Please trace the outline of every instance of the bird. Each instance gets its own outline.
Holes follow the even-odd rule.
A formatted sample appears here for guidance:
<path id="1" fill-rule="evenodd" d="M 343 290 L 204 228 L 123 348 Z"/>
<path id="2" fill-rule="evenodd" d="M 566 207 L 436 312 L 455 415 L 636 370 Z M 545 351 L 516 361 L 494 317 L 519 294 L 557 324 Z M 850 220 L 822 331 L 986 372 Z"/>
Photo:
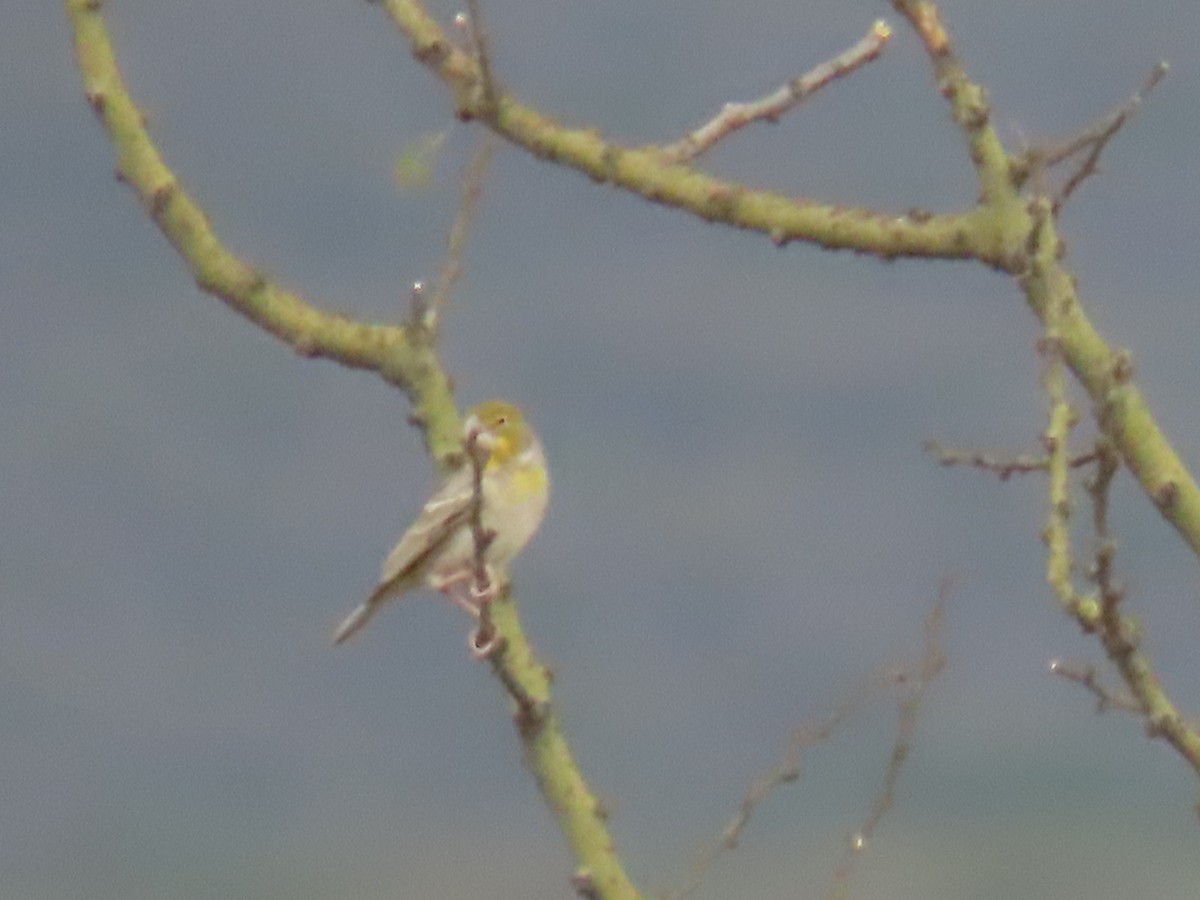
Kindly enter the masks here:
<path id="1" fill-rule="evenodd" d="M 463 434 L 465 450 L 473 443 L 479 455 L 477 464 L 464 452 L 465 462 L 442 482 L 385 559 L 377 587 L 336 628 L 333 642 L 339 646 L 361 630 L 386 603 L 424 585 L 443 593 L 464 607 L 478 611 L 474 602 L 477 544 L 483 536 L 483 558 L 492 590 L 507 579 L 507 567 L 536 534 L 546 514 L 551 486 L 542 443 L 517 406 L 502 400 L 489 400 L 472 407 L 465 416 Z M 475 465 L 479 465 L 480 503 L 477 522 L 473 511 L 476 486 Z"/>

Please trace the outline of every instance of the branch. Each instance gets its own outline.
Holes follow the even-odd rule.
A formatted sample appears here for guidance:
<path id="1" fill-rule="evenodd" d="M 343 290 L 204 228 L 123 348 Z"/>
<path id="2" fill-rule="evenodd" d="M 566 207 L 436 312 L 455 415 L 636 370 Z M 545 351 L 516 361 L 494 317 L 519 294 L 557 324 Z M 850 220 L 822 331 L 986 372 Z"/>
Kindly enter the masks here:
<path id="1" fill-rule="evenodd" d="M 1160 62 L 1152 72 L 1140 91 L 1133 96 L 1125 105 L 1114 113 L 1107 122 L 1103 122 L 1090 133 L 1085 133 L 1081 138 L 1077 147 L 1070 149 L 1068 156 L 1084 148 L 1089 148 L 1088 154 L 1055 196 L 1053 206 L 1055 212 L 1059 211 L 1067 199 L 1086 178 L 1097 173 L 1099 159 L 1108 142 L 1122 127 L 1141 105 L 1143 99 L 1166 75 L 1169 66 L 1164 62 Z"/>
<path id="2" fill-rule="evenodd" d="M 883 20 L 877 20 L 868 35 L 841 54 L 815 67 L 805 74 L 791 80 L 773 92 L 757 100 L 744 103 L 727 103 L 715 117 L 677 142 L 661 148 L 664 158 L 671 162 L 685 162 L 697 158 L 726 136 L 756 121 L 775 123 L 785 114 L 827 84 L 856 70 L 878 57 L 892 34 L 890 26 Z"/>
<path id="3" fill-rule="evenodd" d="M 372 371 L 407 393 L 413 404 L 415 421 L 422 426 L 430 452 L 444 469 L 460 447 L 461 425 L 453 401 L 450 384 L 429 342 L 422 340 L 411 328 L 358 322 L 320 310 L 277 285 L 226 249 L 213 231 L 206 216 L 165 163 L 145 128 L 144 117 L 131 100 L 115 61 L 109 37 L 96 0 L 65 0 L 85 95 L 117 151 L 117 178 L 132 187 L 144 210 L 189 267 L 198 286 L 304 356 L 329 359 L 347 367 Z"/>
<path id="4" fill-rule="evenodd" d="M 1093 666 L 1067 663 L 1059 660 L 1052 660 L 1048 667 L 1051 673 L 1082 686 L 1097 699 L 1096 712 L 1103 713 L 1110 709 L 1117 709 L 1141 717 L 1144 713 L 1142 706 L 1132 695 L 1115 693 L 1100 683 L 1096 670 Z"/>
<path id="5" fill-rule="evenodd" d="M 573 167 L 599 182 L 617 185 L 654 201 L 690 211 L 704 219 L 765 233 L 780 246 L 797 239 L 832 249 L 851 249 L 889 259 L 899 256 L 975 259 L 1015 276 L 1035 314 L 1044 322 L 1051 304 L 1066 308 L 1059 340 L 1063 358 L 1109 423 L 1109 434 L 1124 461 L 1158 509 L 1200 556 L 1200 490 L 1131 384 L 1127 357 L 1112 350 L 1101 338 L 1077 301 L 1073 277 L 1058 263 L 1062 250 L 1051 223 L 1044 222 L 1037 198 L 1028 204 L 1020 195 L 1009 157 L 990 123 L 990 107 L 983 89 L 969 80 L 934 4 L 928 0 L 893 0 L 893 6 L 914 28 L 933 64 L 937 86 L 950 103 L 953 117 L 963 132 L 980 184 L 980 206 L 965 214 L 886 216 L 871 210 L 826 206 L 741 187 L 665 161 L 655 148 L 631 150 L 603 140 L 591 129 L 567 129 L 506 95 L 497 96 L 494 107 L 478 100 L 483 76 L 473 56 L 455 47 L 418 0 L 379 0 L 393 21 L 410 40 L 415 57 L 450 87 L 459 116 L 465 119 L 480 118 L 495 132 L 542 159 Z M 1037 228 L 1048 228 L 1049 240 L 1033 238 Z M 1052 248 L 1035 259 L 1030 247 Z M 1053 218 L 1049 202 L 1044 213 Z"/>
<path id="6" fill-rule="evenodd" d="M 1024 454 L 1001 456 L 983 450 L 946 447 L 934 440 L 924 442 L 922 449 L 934 457 L 936 462 L 944 467 L 967 466 L 995 473 L 1001 481 L 1007 481 L 1013 475 L 1047 471 L 1050 463 L 1049 457 Z M 1071 468 L 1078 468 L 1096 460 L 1097 456 L 1095 450 L 1070 457 L 1067 464 Z"/>
<path id="7" fill-rule="evenodd" d="M 1066 201 L 1086 178 L 1098 173 L 1099 158 L 1108 143 L 1137 112 L 1148 95 L 1167 75 L 1170 66 L 1165 62 L 1159 62 L 1136 93 L 1126 102 L 1093 125 L 1074 137 L 1048 147 L 1035 148 L 1020 156 L 1014 157 L 1011 165 L 1013 176 L 1019 186 L 1031 176 L 1060 164 L 1085 150 L 1087 154 L 1053 197 L 1053 209 L 1056 214 L 1060 212 Z"/>
<path id="8" fill-rule="evenodd" d="M 851 249 L 889 259 L 900 256 L 977 260 L 1014 276 L 1046 330 L 1056 380 L 1067 365 L 1089 394 L 1103 433 L 1160 512 L 1200 556 L 1200 490 L 1134 387 L 1128 354 L 1108 347 L 1080 307 L 1072 275 L 1061 265 L 1062 250 L 1053 216 L 1081 182 L 1093 173 L 1103 148 L 1166 70 L 1157 70 L 1140 94 L 1061 158 L 1088 152 L 1056 197 L 1021 198 L 1022 162 L 1007 154 L 990 123 L 991 110 L 984 90 L 968 79 L 933 0 L 892 0 L 894 8 L 910 23 L 929 55 L 937 84 L 966 140 L 981 188 L 977 207 L 957 214 L 893 216 L 868 209 L 839 207 L 748 189 L 677 164 L 660 147 L 624 148 L 587 129 L 568 129 L 500 92 L 491 78 L 486 53 L 457 49 L 417 0 L 379 0 L 411 42 L 414 54 L 450 87 L 459 117 L 484 121 L 493 131 L 541 158 L 574 167 L 594 179 L 691 212 L 707 220 L 761 232 L 781 246 L 795 239 L 831 249 Z M 431 328 L 366 324 L 323 312 L 265 277 L 221 245 L 202 211 L 164 163 L 122 81 L 96 0 L 65 0 L 86 96 L 117 150 L 119 179 L 131 186 L 148 215 L 188 265 L 198 285 L 303 355 L 375 372 L 407 393 L 432 454 L 444 469 L 460 448 L 460 425 L 447 379 L 434 351 Z M 1062 398 L 1053 400 L 1046 467 L 1055 492 L 1046 532 L 1056 545 L 1048 554 L 1048 580 L 1086 629 L 1096 631 L 1146 714 L 1148 732 L 1169 741 L 1200 773 L 1200 736 L 1186 725 L 1163 692 L 1139 644 L 1136 622 L 1120 611 L 1120 592 L 1102 569 L 1108 564 L 1099 550 L 1096 563 L 1100 597 L 1080 597 L 1072 586 L 1066 487 L 1070 458 L 1065 447 L 1072 414 Z M 612 869 L 597 873 L 589 868 L 576 874 L 579 883 L 606 895 Z M 538 710 L 546 700 L 507 668 L 505 673 Z M 542 783 L 549 799 L 567 797 Z M 621 872 L 615 890 L 629 884 Z M 520 653 L 507 646 L 499 658 Z M 539 716 L 531 730 L 543 732 Z"/>
<path id="9" fill-rule="evenodd" d="M 983 89 L 969 80 L 931 0 L 893 0 L 893 6 L 914 28 L 933 64 L 937 86 L 950 103 L 953 117 L 963 132 L 980 184 L 980 206 L 964 214 L 888 216 L 866 209 L 825 206 L 742 187 L 665 161 L 656 148 L 627 149 L 601 139 L 593 129 L 567 129 L 505 95 L 497 96 L 494 106 L 479 102 L 482 74 L 474 57 L 454 46 L 418 0 L 379 0 L 395 24 L 408 36 L 415 56 L 451 88 L 457 113 L 464 119 L 481 118 L 492 130 L 542 159 L 573 167 L 599 182 L 617 185 L 654 201 L 687 210 L 707 220 L 765 233 L 780 246 L 797 239 L 832 249 L 851 249 L 889 259 L 901 256 L 976 259 L 1016 277 L 1031 307 L 1044 322 L 1052 303 L 1067 309 L 1059 340 L 1063 357 L 1109 423 L 1109 433 L 1123 460 L 1166 519 L 1200 556 L 1200 490 L 1131 384 L 1127 358 L 1108 347 L 1078 304 L 1073 278 L 1059 263 L 1061 247 L 1051 225 L 1041 225 L 1038 199 L 1025 204 L 1007 154 L 990 123 L 990 107 Z M 1053 247 L 1053 252 L 1034 259 L 1029 247 Z M 1047 227 L 1051 240 L 1033 240 L 1038 227 Z"/>
<path id="10" fill-rule="evenodd" d="M 1119 468 L 1119 460 L 1109 441 L 1102 437 L 1097 440 L 1095 449 L 1096 467 L 1095 474 L 1086 484 L 1093 511 L 1093 522 L 1094 560 L 1088 574 L 1097 586 L 1103 608 L 1114 610 L 1124 595 L 1124 590 L 1116 582 L 1114 576 L 1114 565 L 1116 545 L 1109 532 L 1109 515 L 1111 487 Z"/>
<path id="11" fill-rule="evenodd" d="M 1025 271 L 1014 272 L 1030 306 L 1045 326 L 1054 320 L 1057 351 L 1092 399 L 1098 424 L 1162 516 L 1179 532 L 1195 554 L 1200 555 L 1200 489 L 1159 427 L 1140 392 L 1131 382 L 1134 367 L 1127 351 L 1114 351 L 1099 335 L 1078 302 L 1073 276 L 1059 263 L 1062 252 L 1049 201 L 1042 197 L 1029 203 L 1037 226 L 1031 233 Z"/>
<path id="12" fill-rule="evenodd" d="M 467 589 L 471 597 L 478 602 L 468 602 L 469 609 L 478 616 L 478 624 L 467 641 L 473 658 L 481 660 L 500 650 L 504 643 L 493 625 L 490 606 L 497 589 L 485 556 L 496 537 L 496 532 L 483 525 L 484 496 L 483 489 L 484 472 L 489 453 L 479 442 L 480 431 L 472 428 L 464 443 L 464 449 L 472 474 L 472 489 L 469 510 L 469 525 L 473 547 L 470 581 Z"/>
<path id="13" fill-rule="evenodd" d="M 427 311 L 430 317 L 417 320 L 426 322 L 431 329 L 436 330 L 441 310 L 446 304 L 461 276 L 467 236 L 476 217 L 482 192 L 494 155 L 496 143 L 492 133 L 485 133 L 463 174 L 458 210 L 447 237 L 447 250 Z"/>
<path id="14" fill-rule="evenodd" d="M 378 0 L 389 16 L 410 42 L 414 56 L 448 86 L 457 115 L 464 120 L 480 120 L 499 135 L 543 160 L 574 168 L 594 180 L 623 188 L 655 202 L 692 212 L 703 219 L 761 233 L 780 246 L 799 240 L 831 249 L 849 249 L 889 259 L 903 256 L 955 259 L 976 258 L 998 268 L 1021 249 L 1021 237 L 1000 231 L 978 210 L 946 215 L 898 215 L 865 208 L 830 205 L 749 188 L 676 163 L 659 147 L 628 148 L 602 138 L 594 128 L 569 129 L 499 90 L 481 67 L 474 53 L 456 46 L 418 0 Z"/>
<path id="15" fill-rule="evenodd" d="M 636 900 L 641 897 L 624 871 L 607 824 L 605 810 L 579 772 L 550 700 L 551 673 L 535 656 L 519 620 L 517 608 L 505 586 L 498 598 L 488 604 L 492 623 L 500 639 L 499 647 L 487 657 L 497 678 L 514 703 L 514 723 L 524 751 L 527 766 L 534 775 L 549 810 L 553 813 L 578 865 L 570 881 L 578 896 L 620 900 Z"/>
<path id="16" fill-rule="evenodd" d="M 1020 208 L 1023 204 L 1010 175 L 1008 156 L 990 121 L 991 111 L 986 92 L 968 78 L 947 31 L 941 21 L 937 5 L 931 0 L 892 0 L 893 8 L 909 22 L 924 46 L 933 66 L 937 88 L 950 104 L 953 119 L 966 138 L 970 157 L 976 171 L 980 186 L 980 203 L 995 210 L 998 217 L 1021 216 Z M 1027 231 L 1028 221 L 1019 226 Z"/>
<path id="17" fill-rule="evenodd" d="M 1071 514 L 1068 468 L 1068 438 L 1077 416 L 1066 401 L 1059 333 L 1066 310 L 1057 308 L 1048 314 L 1043 349 L 1048 359 L 1044 381 L 1050 409 L 1044 440 L 1050 457 L 1047 524 L 1044 532 L 1047 549 L 1046 579 L 1065 610 L 1077 621 L 1084 633 L 1096 633 L 1110 661 L 1116 666 L 1142 716 L 1148 737 L 1164 739 L 1200 776 L 1200 731 L 1186 723 L 1167 693 L 1147 653 L 1140 648 L 1141 636 L 1138 622 L 1119 608 L 1124 594 L 1112 579 L 1112 561 L 1116 549 L 1107 530 L 1108 494 L 1116 468 L 1107 445 L 1098 445 L 1098 472 L 1089 489 L 1094 504 L 1097 556 L 1091 572 L 1099 588 L 1099 596 L 1081 595 L 1073 587 L 1069 521 Z M 1096 694 L 1095 684 L 1080 680 Z M 1048 235 L 1048 229 L 1041 229 L 1043 239 Z"/>
<path id="18" fill-rule="evenodd" d="M 463 28 L 469 38 L 469 49 L 479 69 L 480 77 L 479 89 L 482 101 L 489 110 L 496 110 L 498 93 L 491 66 L 490 40 L 484 24 L 479 0 L 466 0 L 468 10 L 467 14 L 460 13 L 455 16 L 455 25 Z"/>
<path id="19" fill-rule="evenodd" d="M 738 805 L 738 810 L 726 826 L 719 840 L 701 853 L 694 863 L 683 887 L 666 895 L 665 900 L 681 900 L 699 888 L 706 874 L 721 855 L 737 848 L 747 827 L 760 806 L 778 789 L 796 782 L 801 775 L 803 752 L 828 740 L 864 704 L 885 690 L 901 688 L 905 693 L 899 704 L 900 712 L 896 736 L 885 771 L 883 784 L 862 827 L 851 839 L 851 857 L 859 855 L 893 801 L 895 785 L 910 750 L 918 713 L 928 685 L 943 670 L 945 658 L 940 639 L 940 628 L 951 582 L 945 578 L 939 588 L 939 599 L 924 622 L 925 642 L 922 658 L 915 666 L 895 666 L 880 670 L 854 688 L 831 715 L 823 721 L 797 727 L 790 737 L 781 761 L 753 783 Z M 854 861 L 848 857 L 834 874 L 835 887 L 844 885 L 854 870 Z"/>
<path id="20" fill-rule="evenodd" d="M 929 686 L 945 666 L 945 656 L 941 642 L 941 630 L 945 608 L 952 586 L 951 578 L 944 578 L 939 589 L 939 599 L 925 619 L 924 626 L 925 642 L 923 655 L 914 675 L 909 672 L 906 696 L 900 702 L 896 733 L 882 785 L 862 826 L 851 836 L 842 862 L 835 871 L 828 898 L 849 897 L 849 881 L 883 817 L 894 803 L 895 791 L 901 772 L 911 752 L 918 716 Z"/>
<path id="21" fill-rule="evenodd" d="M 1068 462 L 1070 433 L 1078 421 L 1078 416 L 1067 401 L 1064 369 L 1055 328 L 1051 323 L 1041 345 L 1047 361 L 1043 381 L 1049 405 L 1048 423 L 1042 437 L 1048 454 L 1047 519 L 1043 534 L 1047 550 L 1046 581 L 1067 610 L 1082 621 L 1092 619 L 1092 602 L 1075 593 L 1072 583 L 1072 561 L 1069 523 L 1072 512 L 1070 499 Z"/>
<path id="22" fill-rule="evenodd" d="M 424 429 L 431 452 L 444 468 L 460 459 L 462 430 L 447 380 L 434 351 L 431 325 L 423 319 L 404 327 L 361 324 L 322 312 L 265 279 L 220 245 L 204 214 L 162 160 L 124 86 L 96 0 L 65 0 L 86 94 L 118 152 L 118 176 L 134 189 L 149 215 L 192 270 L 200 287 L 306 356 L 328 358 L 351 367 L 371 370 L 408 393 L 414 404 L 413 421 Z M 528 761 L 581 866 L 574 876 L 582 894 L 588 884 L 603 898 L 635 898 L 639 896 L 620 867 L 598 803 L 579 774 L 549 703 L 549 673 L 533 656 L 506 588 L 500 599 L 489 604 L 492 622 L 503 644 L 489 657 L 498 678 L 517 706 L 517 723 Z M 413 300 L 418 309 L 426 305 L 418 289 Z"/>

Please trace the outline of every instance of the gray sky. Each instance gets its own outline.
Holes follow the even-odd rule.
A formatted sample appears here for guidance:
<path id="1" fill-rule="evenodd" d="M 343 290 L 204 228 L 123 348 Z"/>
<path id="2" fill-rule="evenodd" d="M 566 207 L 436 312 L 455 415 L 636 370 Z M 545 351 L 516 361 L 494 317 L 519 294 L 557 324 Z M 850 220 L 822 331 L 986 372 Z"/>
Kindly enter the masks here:
<path id="1" fill-rule="evenodd" d="M 616 840 L 646 890 L 674 886 L 697 850 L 716 837 L 749 784 L 780 755 L 791 727 L 826 716 L 861 676 L 914 652 L 940 577 L 957 576 L 944 638 L 950 665 L 928 701 L 900 794 L 855 882 L 858 898 L 1194 897 L 1195 779 L 1128 719 L 1095 716 L 1086 695 L 1045 673 L 1050 658 L 1099 658 L 1043 587 L 1041 485 L 940 470 L 919 452 L 924 439 L 1027 450 L 1043 425 L 1033 319 L 1010 282 L 968 264 L 880 263 L 717 229 L 502 148 L 468 252 L 466 277 L 445 319 L 445 359 L 467 404 L 496 394 L 519 401 L 542 432 L 555 475 L 551 516 L 515 570 L 528 631 L 558 674 L 557 696 L 584 773 L 613 809 Z M 0 445 L 0 894 L 5 898 L 567 898 L 568 859 L 520 759 L 498 688 L 464 653 L 462 616 L 430 596 L 392 608 L 347 648 L 332 648 L 331 629 L 370 586 L 381 558 L 431 486 L 400 395 L 370 377 L 298 358 L 199 291 L 113 174 L 113 154 L 82 98 L 57 4 L 7 0 L 0 48 L 0 407 L 7 423 Z M 444 89 L 416 64 L 381 12 L 361 2 L 107 3 L 121 64 L 165 156 L 234 251 L 321 306 L 374 320 L 399 318 L 409 282 L 434 275 L 475 128 L 452 123 Z M 1085 305 L 1109 340 L 1130 349 L 1154 409 L 1185 458 L 1200 459 L 1196 226 L 1200 205 L 1200 7 L 1187 3 L 969 2 L 942 4 L 972 74 L 989 87 L 1000 132 L 1014 146 L 1070 131 L 1125 99 L 1161 57 L 1174 69 L 1135 124 L 1118 137 L 1062 222 Z M 672 141 L 728 100 L 753 98 L 858 40 L 886 3 L 505 3 L 487 4 L 499 80 L 543 111 L 634 144 Z M 974 178 L 916 42 L 901 27 L 883 58 L 784 121 L 735 136 L 704 163 L 724 176 L 830 202 L 954 211 L 973 201 Z M 883 702 L 808 757 L 803 781 L 774 799 L 699 896 L 791 896 L 797 883 L 823 890 L 845 836 L 863 820 L 881 778 L 895 717 Z M 1167 685 L 1194 711 L 1200 682 L 1197 563 L 1126 482 L 1117 492 L 1121 571 Z M 390 177 L 396 157 L 421 134 L 449 129 L 431 188 L 400 192 Z"/>

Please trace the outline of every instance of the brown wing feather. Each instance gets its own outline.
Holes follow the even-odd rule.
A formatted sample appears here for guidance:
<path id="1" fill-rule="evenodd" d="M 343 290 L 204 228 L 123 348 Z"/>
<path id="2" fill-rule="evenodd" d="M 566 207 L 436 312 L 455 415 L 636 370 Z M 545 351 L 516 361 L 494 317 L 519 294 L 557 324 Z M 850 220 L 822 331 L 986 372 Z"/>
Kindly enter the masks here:
<path id="1" fill-rule="evenodd" d="M 471 476 L 469 472 L 460 472 L 451 477 L 426 503 L 417 518 L 388 555 L 383 564 L 379 583 L 368 598 L 351 612 L 335 631 L 335 644 L 341 644 L 364 627 L 374 614 L 397 589 L 411 587 L 402 583 L 420 570 L 424 563 L 441 549 L 458 528 L 462 527 L 469 520 L 471 497 Z"/>
<path id="2" fill-rule="evenodd" d="M 388 555 L 382 564 L 378 591 L 387 588 L 418 570 L 425 561 L 443 547 L 450 536 L 468 520 L 470 513 L 471 493 L 469 476 L 460 478 L 456 474 L 423 506 L 419 515 Z"/>

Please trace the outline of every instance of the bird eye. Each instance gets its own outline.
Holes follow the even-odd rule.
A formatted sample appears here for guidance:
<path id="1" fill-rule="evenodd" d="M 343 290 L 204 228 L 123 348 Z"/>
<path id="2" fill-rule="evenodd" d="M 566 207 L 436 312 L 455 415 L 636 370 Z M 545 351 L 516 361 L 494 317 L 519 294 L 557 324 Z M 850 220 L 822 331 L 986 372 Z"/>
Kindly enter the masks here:
<path id="1" fill-rule="evenodd" d="M 496 424 L 502 426 L 506 424 L 507 420 L 505 416 L 501 416 L 497 418 Z"/>

